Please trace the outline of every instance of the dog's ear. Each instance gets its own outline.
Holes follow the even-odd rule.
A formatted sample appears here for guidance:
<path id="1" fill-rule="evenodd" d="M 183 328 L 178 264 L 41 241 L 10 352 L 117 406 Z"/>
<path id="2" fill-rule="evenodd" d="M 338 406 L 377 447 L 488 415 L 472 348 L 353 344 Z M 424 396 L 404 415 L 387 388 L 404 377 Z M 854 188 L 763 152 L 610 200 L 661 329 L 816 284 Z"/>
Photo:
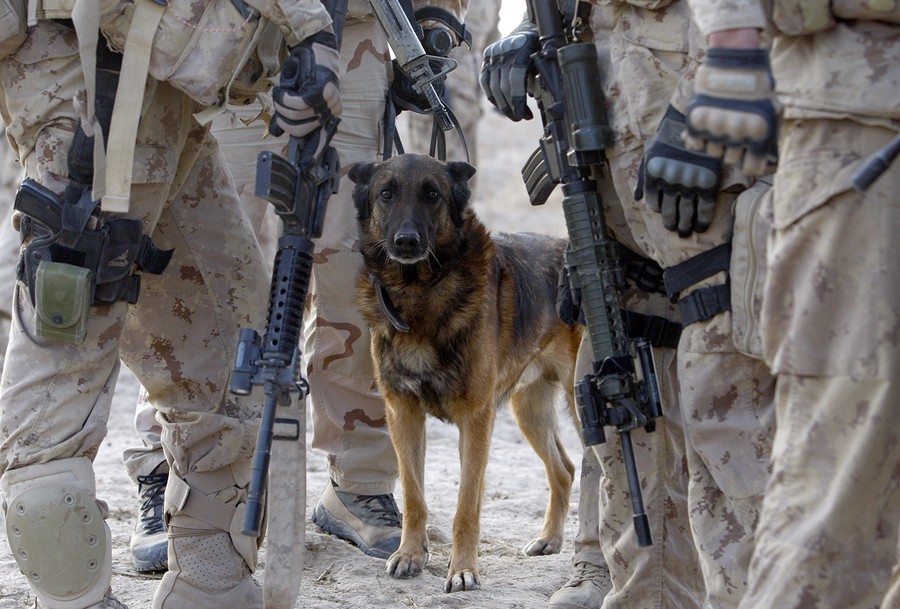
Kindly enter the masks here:
<path id="1" fill-rule="evenodd" d="M 452 181 L 450 203 L 450 212 L 451 218 L 456 226 L 462 226 L 463 222 L 463 213 L 467 206 L 471 195 L 471 190 L 467 181 L 476 173 L 475 167 L 465 162 L 454 161 L 447 163 L 447 170 Z"/>
<path id="2" fill-rule="evenodd" d="M 476 168 L 469 163 L 458 161 L 452 161 L 447 163 L 449 173 L 454 182 L 467 182 L 476 172 Z"/>
<path id="3" fill-rule="evenodd" d="M 354 204 L 357 210 L 357 216 L 359 220 L 364 220 L 368 219 L 371 213 L 369 198 L 369 189 L 368 184 L 374 172 L 375 164 L 370 162 L 359 162 L 350 167 L 348 176 L 356 185 L 353 192 L 353 197 Z"/>

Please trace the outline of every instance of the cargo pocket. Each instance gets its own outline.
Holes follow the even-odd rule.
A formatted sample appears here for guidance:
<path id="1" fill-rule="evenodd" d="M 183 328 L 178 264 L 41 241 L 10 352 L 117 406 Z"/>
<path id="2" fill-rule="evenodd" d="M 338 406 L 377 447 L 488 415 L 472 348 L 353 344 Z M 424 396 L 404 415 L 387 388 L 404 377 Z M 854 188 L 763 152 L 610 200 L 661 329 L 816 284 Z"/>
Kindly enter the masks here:
<path id="1" fill-rule="evenodd" d="M 766 245 L 771 224 L 767 214 L 771 214 L 771 182 L 769 177 L 758 181 L 738 196 L 734 203 L 734 218 L 730 272 L 733 340 L 735 349 L 742 354 L 759 359 L 763 358 L 759 325 L 766 266 Z"/>

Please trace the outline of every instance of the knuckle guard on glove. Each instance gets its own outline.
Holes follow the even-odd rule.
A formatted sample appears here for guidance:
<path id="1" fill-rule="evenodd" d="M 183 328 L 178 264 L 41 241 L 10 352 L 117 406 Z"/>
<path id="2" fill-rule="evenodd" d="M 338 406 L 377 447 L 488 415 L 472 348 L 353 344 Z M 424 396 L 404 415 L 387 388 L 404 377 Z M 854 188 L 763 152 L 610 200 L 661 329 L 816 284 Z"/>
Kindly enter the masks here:
<path id="1" fill-rule="evenodd" d="M 270 129 L 275 135 L 285 132 L 294 137 L 304 137 L 319 127 L 338 116 L 342 109 L 338 76 L 340 60 L 336 39 L 332 33 L 323 31 L 305 40 L 291 50 L 282 67 L 280 83 L 273 90 L 273 102 L 275 111 Z"/>
<path id="2" fill-rule="evenodd" d="M 527 104 L 527 81 L 532 61 L 532 55 L 539 49 L 539 37 L 532 23 L 525 21 L 506 37 L 490 45 L 485 49 L 480 83 L 488 100 L 503 114 L 515 122 L 524 119 L 529 120 L 534 116 Z"/>
<path id="3" fill-rule="evenodd" d="M 695 84 L 695 96 L 688 105 L 687 116 L 688 141 L 691 147 L 720 157 L 724 153 L 730 163 L 739 164 L 743 161 L 743 171 L 748 175 L 759 175 L 769 156 L 776 151 L 778 108 L 767 52 L 763 49 L 711 48 L 697 73 Z"/>
<path id="4" fill-rule="evenodd" d="M 639 201 L 646 194 L 650 208 L 660 213 L 665 228 L 686 236 L 694 232 L 702 232 L 708 228 L 711 222 L 717 197 L 721 184 L 721 160 L 708 155 L 688 150 L 683 145 L 681 135 L 685 127 L 684 116 L 670 105 L 654 138 L 648 144 L 640 171 L 639 185 L 635 196 Z"/>

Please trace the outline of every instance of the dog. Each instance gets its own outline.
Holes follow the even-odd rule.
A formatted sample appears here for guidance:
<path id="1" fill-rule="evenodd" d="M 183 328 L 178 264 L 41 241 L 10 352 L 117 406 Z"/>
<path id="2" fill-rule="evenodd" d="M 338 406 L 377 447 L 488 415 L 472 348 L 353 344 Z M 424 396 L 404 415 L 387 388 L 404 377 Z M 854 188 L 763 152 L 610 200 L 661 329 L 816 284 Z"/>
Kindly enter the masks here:
<path id="1" fill-rule="evenodd" d="M 559 439 L 555 400 L 562 386 L 568 412 L 576 421 L 573 387 L 576 357 L 584 328 L 561 322 L 555 307 L 558 277 L 567 240 L 528 233 L 491 235 L 470 206 L 468 181 L 476 169 L 465 162 L 442 162 L 425 155 L 403 154 L 377 164 L 362 162 L 350 167 L 364 266 L 357 283 L 357 303 L 371 330 L 371 346 L 377 382 L 386 402 L 387 424 L 398 459 L 404 503 L 400 548 L 387 560 L 386 571 L 396 579 L 420 575 L 428 559 L 427 510 L 424 494 L 425 424 L 427 414 L 459 427 L 461 481 L 453 527 L 451 560 L 443 591 L 452 592 L 481 588 L 477 561 L 481 509 L 492 430 L 497 407 L 508 399 L 518 425 L 544 463 L 550 492 L 542 531 L 524 547 L 528 555 L 559 553 L 575 469 Z"/>

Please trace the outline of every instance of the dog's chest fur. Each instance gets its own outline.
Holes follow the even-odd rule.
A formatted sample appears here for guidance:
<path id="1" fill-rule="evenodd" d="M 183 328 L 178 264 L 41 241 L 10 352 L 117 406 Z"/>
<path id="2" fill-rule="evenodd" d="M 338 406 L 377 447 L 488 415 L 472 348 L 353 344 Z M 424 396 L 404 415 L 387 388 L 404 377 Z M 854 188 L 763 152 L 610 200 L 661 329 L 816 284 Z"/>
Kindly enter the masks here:
<path id="1" fill-rule="evenodd" d="M 479 402 L 489 399 L 500 402 L 512 388 L 530 360 L 543 346 L 544 330 L 558 320 L 548 321 L 548 316 L 554 316 L 555 280 L 564 243 L 535 236 L 502 235 L 493 240 L 476 220 L 465 229 L 464 245 L 452 262 L 452 269 L 437 281 L 427 273 L 403 276 L 388 269 L 369 266 L 370 272 L 385 286 L 397 311 L 410 328 L 408 333 L 395 329 L 377 300 L 371 280 L 363 282 L 362 308 L 371 326 L 373 354 L 382 390 L 414 399 L 428 414 L 452 423 L 457 404 Z M 558 262 L 542 270 L 533 263 L 534 259 L 547 260 L 547 249 Z M 541 252 L 529 251 L 539 242 Z"/>

